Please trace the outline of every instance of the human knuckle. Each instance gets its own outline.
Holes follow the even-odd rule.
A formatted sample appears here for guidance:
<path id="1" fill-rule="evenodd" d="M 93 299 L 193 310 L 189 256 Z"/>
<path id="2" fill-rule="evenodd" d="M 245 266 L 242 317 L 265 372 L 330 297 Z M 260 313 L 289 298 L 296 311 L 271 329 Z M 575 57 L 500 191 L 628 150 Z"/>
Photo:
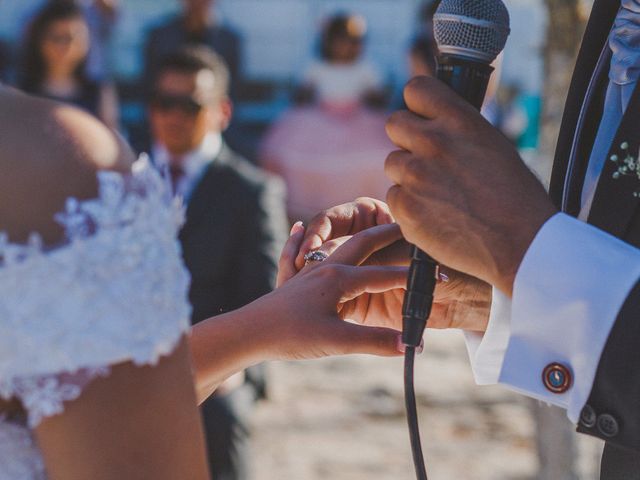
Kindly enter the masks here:
<path id="1" fill-rule="evenodd" d="M 386 195 L 386 201 L 392 210 L 394 210 L 394 208 L 398 199 L 399 192 L 400 188 L 398 185 L 393 185 L 395 186 L 390 187 Z"/>
<path id="2" fill-rule="evenodd" d="M 328 265 L 323 265 L 318 268 L 318 274 L 322 276 L 325 279 L 329 281 L 335 281 L 342 276 L 342 266 L 334 264 L 330 264 Z"/>
<path id="3" fill-rule="evenodd" d="M 407 180 L 414 182 L 420 179 L 423 169 L 423 161 L 419 157 L 413 156 L 405 162 L 405 176 Z"/>
<path id="4" fill-rule="evenodd" d="M 423 129 L 419 136 L 419 140 L 418 141 L 421 148 L 424 152 L 429 154 L 436 155 L 440 154 L 445 148 L 446 143 L 444 141 L 444 137 L 442 133 L 438 131 L 432 130 Z"/>
<path id="5" fill-rule="evenodd" d="M 429 82 L 429 78 L 422 76 L 416 76 L 409 80 L 404 88 L 404 92 L 405 96 L 412 96 L 417 94 L 423 92 L 425 88 Z"/>
<path id="6" fill-rule="evenodd" d="M 376 202 L 372 198 L 364 196 L 360 196 L 355 199 L 353 203 L 359 206 L 363 207 L 367 207 L 369 208 L 374 206 Z"/>
<path id="7" fill-rule="evenodd" d="M 391 130 L 399 124 L 400 124 L 404 116 L 402 111 L 396 111 L 389 116 L 386 121 L 386 127 L 387 131 Z"/>

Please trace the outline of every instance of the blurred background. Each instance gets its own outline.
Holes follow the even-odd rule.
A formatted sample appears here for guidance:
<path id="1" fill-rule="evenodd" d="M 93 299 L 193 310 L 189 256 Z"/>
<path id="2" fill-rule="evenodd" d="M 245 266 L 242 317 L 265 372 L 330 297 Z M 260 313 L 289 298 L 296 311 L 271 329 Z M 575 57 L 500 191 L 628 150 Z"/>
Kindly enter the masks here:
<path id="1" fill-rule="evenodd" d="M 172 45 L 172 21 L 197 10 L 212 32 L 187 34 L 188 43 L 207 43 L 225 59 L 230 69 L 234 119 L 225 133 L 227 143 L 254 163 L 285 178 L 289 192 L 286 206 L 290 219 L 307 218 L 315 211 L 363 195 L 383 197 L 386 186 L 382 171 L 384 157 L 393 147 L 384 142 L 384 116 L 402 106 L 401 87 L 412 75 L 433 73 L 433 43 L 429 24 L 434 2 L 413 0 L 80 0 L 88 33 L 77 54 L 48 52 L 47 47 L 77 45 L 73 34 L 45 29 L 39 38 L 33 25 L 46 0 L 0 0 L 0 79 L 32 93 L 70 101 L 84 107 L 121 132 L 141 152 L 151 144 L 147 114 L 154 61 L 177 45 Z M 266 399 L 258 403 L 251 421 L 252 475 L 257 480 L 314 479 L 357 480 L 412 479 L 413 475 L 403 402 L 401 361 L 352 357 L 305 363 L 269 365 Z M 426 459 L 434 479 L 596 479 L 601 445 L 594 440 L 577 437 L 561 412 L 514 395 L 498 387 L 475 387 L 461 336 L 455 332 L 428 332 L 425 352 L 417 365 L 416 383 Z M 512 34 L 496 67 L 495 83 L 482 113 L 518 146 L 527 164 L 546 182 L 575 55 L 591 5 L 589 0 L 505 0 L 511 15 Z M 358 48 L 338 62 L 338 55 L 325 52 L 325 41 L 336 14 L 347 14 L 341 35 L 354 39 Z M 66 88 L 55 56 L 70 62 L 69 72 L 82 68 L 82 83 Z M 338 85 L 330 67 L 336 63 L 359 66 Z M 357 96 L 344 85 L 363 84 Z"/>

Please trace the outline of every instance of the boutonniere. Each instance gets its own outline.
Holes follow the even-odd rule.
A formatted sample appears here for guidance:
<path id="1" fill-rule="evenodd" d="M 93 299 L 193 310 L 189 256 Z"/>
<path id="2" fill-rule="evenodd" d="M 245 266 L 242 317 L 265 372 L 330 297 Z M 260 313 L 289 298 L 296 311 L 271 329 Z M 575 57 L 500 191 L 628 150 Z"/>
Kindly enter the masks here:
<path id="1" fill-rule="evenodd" d="M 618 179 L 624 176 L 634 176 L 640 180 L 640 157 L 634 157 L 629 150 L 629 142 L 624 142 L 620 145 L 621 155 L 613 154 L 609 159 L 617 165 L 617 169 L 613 174 L 613 179 Z M 640 188 L 632 194 L 636 198 L 640 197 Z"/>

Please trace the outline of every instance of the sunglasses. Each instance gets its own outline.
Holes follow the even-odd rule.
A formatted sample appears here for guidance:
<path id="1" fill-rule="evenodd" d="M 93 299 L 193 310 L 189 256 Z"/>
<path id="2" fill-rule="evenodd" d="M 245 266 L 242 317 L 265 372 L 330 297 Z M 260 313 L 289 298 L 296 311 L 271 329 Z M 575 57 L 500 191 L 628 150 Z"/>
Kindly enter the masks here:
<path id="1" fill-rule="evenodd" d="M 189 96 L 176 95 L 166 94 L 157 92 L 152 95 L 150 102 L 152 108 L 162 112 L 167 112 L 177 110 L 187 115 L 194 116 L 200 113 L 204 106 Z"/>

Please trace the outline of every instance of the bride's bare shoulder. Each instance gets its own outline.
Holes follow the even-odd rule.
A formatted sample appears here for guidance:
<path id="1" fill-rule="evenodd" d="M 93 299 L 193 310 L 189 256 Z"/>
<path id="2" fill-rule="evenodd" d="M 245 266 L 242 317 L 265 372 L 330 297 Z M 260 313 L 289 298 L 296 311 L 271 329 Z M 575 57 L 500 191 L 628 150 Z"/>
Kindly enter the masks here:
<path id="1" fill-rule="evenodd" d="M 62 232 L 53 220 L 54 214 L 62 210 L 67 198 L 72 197 L 83 199 L 95 197 L 97 190 L 96 171 L 104 170 L 128 171 L 133 160 L 133 153 L 122 139 L 93 117 L 77 109 L 57 103 L 31 97 L 14 90 L 0 87 L 0 172 L 0 231 L 8 231 L 12 241 L 24 241 L 30 232 L 35 231 L 41 233 L 47 243 L 57 242 Z"/>

